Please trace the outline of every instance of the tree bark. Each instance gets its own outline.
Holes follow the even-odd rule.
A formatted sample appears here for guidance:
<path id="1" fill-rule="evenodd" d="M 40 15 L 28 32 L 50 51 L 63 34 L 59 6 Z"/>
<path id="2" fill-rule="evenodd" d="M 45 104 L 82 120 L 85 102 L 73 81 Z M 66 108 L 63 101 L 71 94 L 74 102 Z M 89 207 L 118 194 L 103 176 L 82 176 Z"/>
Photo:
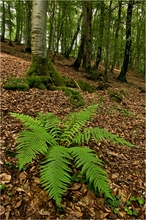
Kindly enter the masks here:
<path id="1" fill-rule="evenodd" d="M 126 41 L 125 50 L 124 59 L 121 71 L 118 77 L 118 80 L 122 82 L 127 82 L 126 76 L 127 68 L 128 70 L 129 59 L 130 51 L 132 42 L 131 35 L 131 26 L 132 16 L 132 12 L 134 1 L 135 0 L 129 0 L 128 5 L 127 11 L 126 26 Z"/>
<path id="2" fill-rule="evenodd" d="M 104 77 L 107 82 L 108 80 L 107 73 L 109 61 L 108 62 L 109 57 L 109 53 L 110 43 L 110 30 L 111 16 L 112 10 L 111 12 L 112 0 L 110 0 L 109 9 L 108 20 L 107 35 L 106 51 L 105 63 L 105 66 Z"/>
<path id="3" fill-rule="evenodd" d="M 4 0 L 2 0 L 2 25 L 1 32 L 2 30 L 1 37 L 1 42 L 4 42 L 5 36 L 5 4 Z"/>
<path id="4" fill-rule="evenodd" d="M 90 73 L 91 69 L 91 65 L 92 49 L 91 34 L 92 15 L 92 2 L 90 1 L 88 2 L 86 2 L 86 54 L 85 52 L 86 57 L 85 55 L 86 67 L 85 65 L 86 72 Z"/>
<path id="5" fill-rule="evenodd" d="M 95 65 L 94 63 L 94 69 L 98 69 L 99 64 L 101 60 L 102 51 L 103 37 L 104 25 L 104 21 L 105 17 L 104 19 L 105 13 L 104 14 L 105 9 L 104 0 L 100 2 L 100 17 L 99 32 L 98 47 L 97 52 Z"/>
<path id="6" fill-rule="evenodd" d="M 83 3 L 82 10 L 83 14 L 83 18 L 81 32 L 81 40 L 78 52 L 77 58 L 73 64 L 72 63 L 72 67 L 75 67 L 76 69 L 80 69 L 79 68 L 81 64 L 82 58 L 83 60 L 84 52 L 85 43 L 86 29 L 86 9 L 84 1 Z"/>
<path id="7" fill-rule="evenodd" d="M 118 13 L 118 17 L 116 27 L 115 39 L 114 48 L 114 53 L 113 60 L 111 68 L 111 69 L 112 74 L 117 60 L 118 51 L 117 53 L 118 49 L 117 47 L 118 45 L 118 39 L 120 27 L 121 20 L 121 16 L 122 2 L 121 0 L 118 0 L 119 8 Z"/>
<path id="8" fill-rule="evenodd" d="M 25 33 L 25 41 L 24 52 L 31 52 L 31 19 L 32 11 L 31 13 L 32 9 L 32 1 L 30 0 L 26 0 L 25 3 L 26 16 Z"/>

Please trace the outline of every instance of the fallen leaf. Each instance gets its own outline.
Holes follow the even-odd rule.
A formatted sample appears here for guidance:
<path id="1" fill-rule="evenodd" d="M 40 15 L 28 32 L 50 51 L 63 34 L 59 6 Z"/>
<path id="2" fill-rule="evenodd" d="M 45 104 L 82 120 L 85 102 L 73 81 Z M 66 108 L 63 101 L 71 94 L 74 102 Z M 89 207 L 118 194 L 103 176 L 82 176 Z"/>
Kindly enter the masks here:
<path id="1" fill-rule="evenodd" d="M 20 207 L 20 206 L 22 203 L 22 199 L 18 201 L 14 207 L 15 209 L 19 207 Z"/>
<path id="2" fill-rule="evenodd" d="M 2 173 L 1 175 L 0 173 L 0 177 L 1 181 L 0 179 L 0 184 L 2 184 L 9 183 L 11 180 L 11 175 L 9 175 L 6 173 Z"/>
<path id="3" fill-rule="evenodd" d="M 4 207 L 0 205 L 0 215 L 3 215 L 5 212 L 5 208 Z"/>

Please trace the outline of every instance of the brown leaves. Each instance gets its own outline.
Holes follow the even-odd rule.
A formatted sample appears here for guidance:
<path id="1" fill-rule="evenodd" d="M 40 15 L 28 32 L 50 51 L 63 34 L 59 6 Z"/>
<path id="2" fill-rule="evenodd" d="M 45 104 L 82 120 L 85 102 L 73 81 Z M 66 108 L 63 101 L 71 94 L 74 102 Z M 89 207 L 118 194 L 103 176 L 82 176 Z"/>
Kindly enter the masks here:
<path id="1" fill-rule="evenodd" d="M 93 149 L 104 162 L 105 169 L 108 175 L 110 185 L 113 195 L 121 197 L 121 203 L 116 216 L 104 203 L 104 198 L 96 197 L 92 191 L 88 189 L 86 185 L 81 183 L 73 183 L 63 198 L 63 203 L 64 213 L 59 213 L 56 209 L 56 207 L 45 191 L 41 188 L 39 176 L 39 158 L 31 164 L 26 171 L 20 172 L 16 169 L 12 170 L 9 165 L 5 166 L 6 161 L 16 164 L 16 160 L 12 157 L 7 156 L 5 150 L 8 146 L 15 152 L 15 141 L 18 134 L 22 127 L 19 121 L 10 116 L 8 112 L 18 112 L 30 115 L 36 117 L 38 112 L 52 112 L 62 118 L 67 114 L 73 110 L 72 106 L 63 92 L 59 91 L 41 91 L 34 88 L 27 92 L 17 91 L 11 91 L 1 90 L 2 123 L 1 138 L 1 163 L 4 169 L 0 175 L 1 183 L 5 184 L 5 188 L 1 196 L 0 215 L 5 219 L 87 219 L 126 219 L 131 218 L 123 210 L 127 200 L 132 194 L 136 197 L 145 196 L 145 192 L 144 187 L 146 186 L 144 172 L 145 164 L 144 145 L 145 139 L 144 135 L 145 125 L 145 119 L 143 114 L 144 110 L 144 94 L 139 91 L 136 86 L 130 86 L 127 84 L 122 84 L 114 80 L 114 74 L 110 76 L 112 88 L 119 93 L 122 89 L 127 93 L 123 98 L 123 103 L 120 104 L 120 107 L 109 99 L 108 91 L 100 91 L 93 93 L 82 92 L 86 105 L 90 105 L 94 102 L 100 105 L 93 120 L 87 125 L 93 127 L 98 126 L 118 135 L 139 146 L 139 148 L 130 148 L 116 144 L 112 144 L 107 141 L 99 142 L 95 143 L 91 140 L 88 146 Z M 15 57 L 2 52 L 2 83 L 5 82 L 9 75 L 14 76 L 23 77 L 31 62 L 21 58 L 26 55 L 20 53 L 19 47 L 17 53 L 21 57 Z M 59 54 L 55 64 L 60 73 L 76 80 L 80 79 L 87 80 L 83 77 L 84 72 L 77 72 L 73 69 L 62 65 L 66 64 L 70 65 L 74 61 L 65 59 Z M 139 215 L 135 218 L 144 219 L 144 211 L 145 207 L 132 207 L 137 210 Z M 128 75 L 128 79 L 136 84 L 143 87 L 143 83 L 138 78 L 134 78 L 132 75 Z M 121 109 L 125 109 L 135 114 L 137 116 L 124 115 Z M 8 187 L 13 188 L 13 196 L 9 198 L 8 193 Z M 89 82 L 97 87 L 98 82 Z"/>

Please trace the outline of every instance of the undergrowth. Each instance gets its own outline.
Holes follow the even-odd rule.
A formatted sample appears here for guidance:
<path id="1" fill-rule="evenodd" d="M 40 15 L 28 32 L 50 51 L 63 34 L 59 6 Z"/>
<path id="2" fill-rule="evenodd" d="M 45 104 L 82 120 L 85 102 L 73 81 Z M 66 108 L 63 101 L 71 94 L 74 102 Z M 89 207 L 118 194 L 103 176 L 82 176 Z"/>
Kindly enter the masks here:
<path id="1" fill-rule="evenodd" d="M 88 184 L 92 186 L 94 190 L 104 194 L 105 198 L 113 199 L 108 183 L 108 178 L 103 168 L 103 162 L 94 152 L 94 151 L 87 147 L 91 138 L 95 141 L 101 141 L 105 139 L 118 143 L 132 147 L 134 145 L 114 134 L 112 134 L 103 128 L 95 127 L 86 128 L 86 123 L 92 119 L 97 110 L 98 105 L 93 105 L 78 112 L 68 114 L 63 120 L 49 112 L 48 114 L 39 113 L 37 119 L 27 115 L 16 113 L 11 113 L 12 116 L 20 120 L 24 124 L 24 128 L 20 133 L 17 140 L 17 147 L 16 145 L 19 168 L 21 171 L 27 163 L 31 163 L 33 159 L 35 159 L 38 154 L 41 154 L 43 158 L 40 165 L 40 177 L 42 185 L 49 194 L 50 197 L 54 199 L 58 207 L 61 207 L 61 199 L 63 195 L 68 188 L 69 184 L 73 181 L 73 169 L 72 164 L 74 164 L 76 168 Z"/>

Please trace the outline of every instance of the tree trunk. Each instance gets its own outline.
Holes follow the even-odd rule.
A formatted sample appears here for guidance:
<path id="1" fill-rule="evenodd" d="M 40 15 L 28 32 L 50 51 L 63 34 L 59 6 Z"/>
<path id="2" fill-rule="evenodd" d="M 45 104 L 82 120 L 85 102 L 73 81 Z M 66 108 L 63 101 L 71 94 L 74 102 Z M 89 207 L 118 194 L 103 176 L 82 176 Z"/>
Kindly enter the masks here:
<path id="1" fill-rule="evenodd" d="M 129 0 L 127 11 L 126 26 L 126 41 L 125 50 L 124 59 L 121 71 L 118 77 L 118 80 L 122 82 L 127 82 L 126 76 L 127 68 L 128 70 L 129 59 L 130 51 L 132 42 L 131 35 L 131 24 L 132 16 L 132 12 L 134 1 L 135 0 Z"/>
<path id="2" fill-rule="evenodd" d="M 24 52 L 31 52 L 31 19 L 32 11 L 31 13 L 32 9 L 32 1 L 30 0 L 26 0 L 25 3 L 26 17 L 25 32 L 25 43 Z"/>
<path id="3" fill-rule="evenodd" d="M 94 67 L 94 69 L 98 69 L 99 64 L 101 60 L 102 50 L 103 39 L 104 23 L 105 11 L 104 13 L 105 9 L 104 0 L 102 1 L 100 1 L 100 17 L 99 32 L 98 47 L 97 51 L 96 60 Z"/>
<path id="4" fill-rule="evenodd" d="M 1 42 L 4 42 L 5 36 L 5 4 L 4 0 L 2 2 L 2 23 L 1 32 L 2 30 L 1 37 Z"/>
<path id="5" fill-rule="evenodd" d="M 22 19 L 21 16 L 22 11 L 21 2 L 20 0 L 17 0 L 15 4 L 16 4 L 16 32 L 15 41 L 19 46 L 21 42 L 20 34 L 21 26 L 21 24 L 22 20 L 20 19 Z"/>
<path id="6" fill-rule="evenodd" d="M 80 30 L 80 23 L 83 16 L 83 14 L 82 12 L 78 20 L 78 24 L 76 32 L 75 32 L 71 42 L 71 44 L 66 54 L 66 57 L 69 58 L 69 56 L 72 50 L 74 43 L 77 38 L 77 36 Z"/>
<path id="7" fill-rule="evenodd" d="M 92 2 L 90 1 L 88 2 L 86 2 L 86 54 L 85 52 L 86 58 L 85 56 L 86 63 L 86 67 L 85 65 L 86 72 L 90 73 L 91 69 L 91 64 L 92 50 L 91 35 L 91 31 L 92 15 Z"/>
<path id="8" fill-rule="evenodd" d="M 109 54 L 110 42 L 110 30 L 111 16 L 112 11 L 111 8 L 112 4 L 112 0 L 111 0 L 109 6 L 108 22 L 107 33 L 107 38 L 106 42 L 107 40 L 106 47 L 106 53 L 105 62 L 105 66 L 104 77 L 107 82 L 108 80 L 107 73 L 109 61 L 108 62 L 109 58 Z"/>
<path id="9" fill-rule="evenodd" d="M 116 27 L 115 39 L 114 48 L 114 53 L 113 60 L 111 68 L 111 69 L 112 74 L 117 60 L 118 50 L 117 45 L 118 47 L 118 39 L 120 27 L 121 20 L 121 16 L 122 2 L 121 0 L 118 0 L 119 8 L 118 13 L 118 17 Z"/>
<path id="10" fill-rule="evenodd" d="M 78 52 L 77 58 L 73 64 L 72 63 L 72 67 L 75 67 L 76 69 L 80 69 L 79 68 L 81 64 L 81 62 L 83 58 L 84 54 L 85 39 L 86 33 L 86 9 L 85 4 L 84 2 L 82 8 L 83 14 L 83 18 L 81 32 L 81 41 Z"/>
<path id="11" fill-rule="evenodd" d="M 9 29 L 9 46 L 13 46 L 12 41 L 12 19 L 11 8 L 11 4 L 10 3 L 12 2 L 8 1 L 8 13 L 9 21 L 8 25 Z"/>
<path id="12" fill-rule="evenodd" d="M 29 69 L 25 76 L 29 77 L 44 76 L 50 81 L 56 85 L 60 85 L 64 86 L 63 76 L 59 75 L 58 73 L 51 62 L 47 54 L 46 41 L 46 27 L 47 7 L 47 1 L 33 0 L 32 20 L 31 35 L 32 55 L 31 64 Z M 42 81 L 41 88 L 45 89 L 45 88 Z"/>

